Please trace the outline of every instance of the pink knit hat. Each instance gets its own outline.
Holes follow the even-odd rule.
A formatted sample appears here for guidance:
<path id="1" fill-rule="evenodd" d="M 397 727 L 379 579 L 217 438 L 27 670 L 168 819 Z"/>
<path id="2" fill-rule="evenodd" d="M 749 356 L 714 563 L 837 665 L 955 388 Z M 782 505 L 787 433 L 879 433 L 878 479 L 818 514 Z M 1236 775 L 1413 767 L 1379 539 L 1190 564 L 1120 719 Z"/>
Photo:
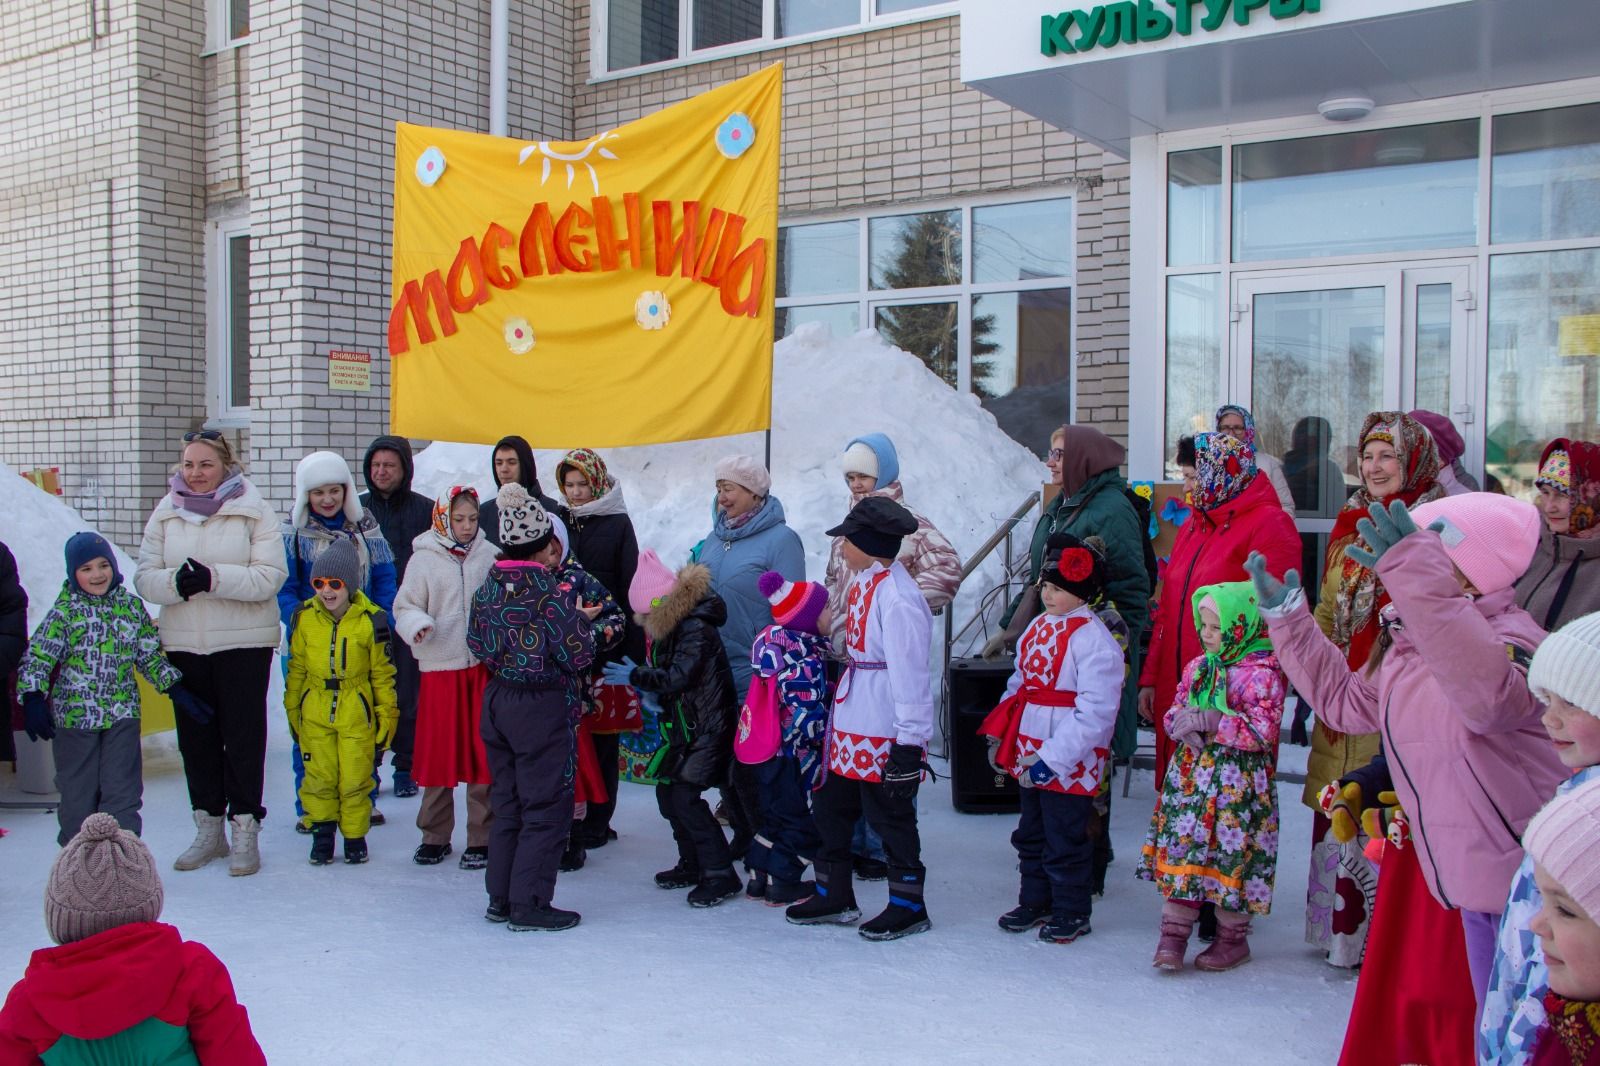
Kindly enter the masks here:
<path id="1" fill-rule="evenodd" d="M 648 614 L 672 589 L 677 581 L 674 573 L 663 564 L 654 550 L 647 549 L 639 553 L 636 571 L 628 590 L 628 602 L 636 614 Z"/>
<path id="2" fill-rule="evenodd" d="M 758 579 L 758 590 L 771 602 L 774 621 L 778 626 L 815 634 L 819 634 L 819 619 L 828 599 L 826 586 L 813 582 L 791 582 L 775 571 L 765 571 Z"/>
<path id="3" fill-rule="evenodd" d="M 1551 800 L 1529 823 L 1522 839 L 1525 849 L 1593 920 L 1600 920 L 1600 781 L 1591 781 Z"/>
<path id="4" fill-rule="evenodd" d="M 1541 526 L 1539 511 L 1532 504 L 1496 493 L 1474 492 L 1434 500 L 1416 507 L 1411 514 L 1419 529 L 1442 519 L 1447 525 L 1440 538 L 1450 559 L 1481 593 L 1488 594 L 1508 588 L 1528 569 L 1538 545 Z"/>
<path id="5" fill-rule="evenodd" d="M 156 921 L 161 913 L 165 894 L 150 850 L 135 834 L 121 828 L 114 817 L 101 811 L 88 815 L 77 834 L 62 849 L 55 861 L 47 882 L 44 907 L 47 930 L 57 944 L 72 943 L 125 924 Z"/>

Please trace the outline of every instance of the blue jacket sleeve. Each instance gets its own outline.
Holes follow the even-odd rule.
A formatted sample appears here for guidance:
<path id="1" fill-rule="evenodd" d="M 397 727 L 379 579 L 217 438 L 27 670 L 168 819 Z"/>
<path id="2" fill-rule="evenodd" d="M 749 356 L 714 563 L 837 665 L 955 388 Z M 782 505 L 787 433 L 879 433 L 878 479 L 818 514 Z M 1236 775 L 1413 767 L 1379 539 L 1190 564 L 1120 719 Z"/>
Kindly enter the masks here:
<path id="1" fill-rule="evenodd" d="M 300 605 L 309 597 L 309 592 L 302 594 L 305 575 L 294 550 L 295 534 L 291 532 L 284 534 L 285 555 L 288 578 L 277 591 L 277 600 L 280 612 L 280 618 L 287 631 L 292 631 L 293 618 Z"/>
<path id="2" fill-rule="evenodd" d="M 369 599 L 388 615 L 391 628 L 394 626 L 393 605 L 398 586 L 396 567 L 392 561 L 371 563 L 369 570 L 368 587 L 365 591 Z"/>

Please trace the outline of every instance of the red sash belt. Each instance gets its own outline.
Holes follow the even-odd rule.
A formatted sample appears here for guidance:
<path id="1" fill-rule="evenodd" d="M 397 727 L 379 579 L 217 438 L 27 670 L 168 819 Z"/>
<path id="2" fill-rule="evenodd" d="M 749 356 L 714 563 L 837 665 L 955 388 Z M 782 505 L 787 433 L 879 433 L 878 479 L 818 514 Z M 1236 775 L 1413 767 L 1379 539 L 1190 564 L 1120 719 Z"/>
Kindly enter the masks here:
<path id="1" fill-rule="evenodd" d="M 1015 765 L 1021 722 L 1026 705 L 1032 704 L 1049 707 L 1076 707 L 1076 692 L 1052 689 L 1035 684 L 1025 684 L 1015 695 L 1001 702 L 986 718 L 977 731 L 979 735 L 996 737 L 1000 742 L 993 762 L 1002 767 L 1009 768 Z"/>

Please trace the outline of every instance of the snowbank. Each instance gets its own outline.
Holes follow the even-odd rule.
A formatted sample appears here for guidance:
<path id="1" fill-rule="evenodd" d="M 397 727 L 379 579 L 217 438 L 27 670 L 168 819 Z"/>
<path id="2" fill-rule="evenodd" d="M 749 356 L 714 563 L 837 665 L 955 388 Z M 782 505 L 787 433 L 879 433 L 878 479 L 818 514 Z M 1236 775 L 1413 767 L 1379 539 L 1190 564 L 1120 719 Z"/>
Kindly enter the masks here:
<path id="1" fill-rule="evenodd" d="M 4 532 L 0 537 L 16 558 L 20 579 L 29 599 L 28 622 L 30 629 L 39 623 L 57 596 L 66 577 L 63 549 L 68 538 L 74 533 L 93 529 L 74 508 L 25 479 L 10 466 L 0 461 L 0 514 L 7 515 Z M 126 583 L 131 583 L 135 561 L 113 545 L 117 565 Z M 151 608 L 152 617 L 158 609 Z"/>
<path id="2" fill-rule="evenodd" d="M 897 444 L 907 504 L 927 515 L 967 559 L 1048 474 L 1038 459 L 1010 438 L 973 395 L 955 392 L 911 354 L 889 346 L 872 330 L 837 340 L 822 324 L 809 324 L 775 346 L 773 459 L 773 492 L 806 545 L 808 577 L 822 579 L 830 543 L 824 533 L 844 515 L 849 497 L 837 461 L 848 440 L 865 432 L 884 432 Z M 709 532 L 714 492 L 712 469 L 717 459 L 742 452 L 763 457 L 762 434 L 604 451 L 604 459 L 624 490 L 641 546 L 654 548 L 666 560 L 680 560 Z M 422 450 L 416 460 L 415 490 L 432 497 L 452 484 L 472 484 L 483 495 L 493 490 L 490 446 L 437 442 Z M 1001 576 L 998 551 L 968 580 L 956 610 L 959 626 Z M 538 450 L 535 456 L 544 490 L 554 496 L 558 451 Z M 1017 551 L 1024 551 L 1033 525 L 1030 520 L 1019 527 Z M 507 426 L 505 433 L 525 432 L 527 427 Z M 596 403 L 597 417 L 603 417 L 604 403 Z"/>

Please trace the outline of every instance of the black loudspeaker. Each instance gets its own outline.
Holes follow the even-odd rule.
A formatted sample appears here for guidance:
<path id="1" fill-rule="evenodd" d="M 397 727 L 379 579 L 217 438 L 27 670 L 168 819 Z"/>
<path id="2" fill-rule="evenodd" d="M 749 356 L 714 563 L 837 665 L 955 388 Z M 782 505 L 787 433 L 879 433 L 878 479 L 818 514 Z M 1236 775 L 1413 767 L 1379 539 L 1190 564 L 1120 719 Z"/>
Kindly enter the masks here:
<path id="1" fill-rule="evenodd" d="M 1017 813 L 1020 809 L 1019 788 L 1010 776 L 996 773 L 987 758 L 987 738 L 978 735 L 977 730 L 1000 701 L 1014 666 L 1009 659 L 993 662 L 979 658 L 952 659 L 948 669 L 950 740 L 949 763 L 953 805 L 956 810 L 967 813 Z"/>

